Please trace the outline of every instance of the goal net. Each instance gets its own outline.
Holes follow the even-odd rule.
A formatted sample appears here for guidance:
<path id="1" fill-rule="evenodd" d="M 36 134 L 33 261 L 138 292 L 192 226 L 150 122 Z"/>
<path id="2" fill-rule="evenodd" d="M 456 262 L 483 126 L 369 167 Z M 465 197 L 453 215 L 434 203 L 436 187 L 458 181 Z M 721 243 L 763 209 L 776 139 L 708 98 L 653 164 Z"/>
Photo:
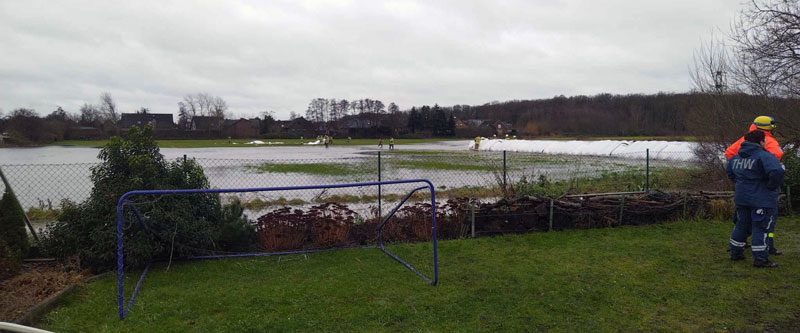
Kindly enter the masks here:
<path id="1" fill-rule="evenodd" d="M 152 263 L 161 261 L 190 260 L 301 254 L 348 248 L 365 248 L 378 249 L 434 287 L 438 282 L 437 235 L 435 188 L 430 181 L 423 179 L 402 180 L 327 185 L 251 188 L 217 189 L 145 190 L 127 192 L 121 196 L 117 204 L 117 247 L 118 311 L 120 319 L 125 319 Z M 433 241 L 433 278 L 429 277 L 388 249 L 387 241 Z M 374 197 L 352 194 L 354 189 L 393 187 L 402 191 L 383 191 L 382 200 L 393 204 L 387 210 L 369 203 Z M 125 268 L 145 267 L 126 304 L 124 289 Z M 317 193 L 305 198 L 285 197 L 287 193 L 305 192 Z M 243 217 L 244 210 L 259 217 L 253 220 Z M 236 204 L 220 205 L 220 199 Z M 282 193 L 278 197 L 268 195 L 272 193 Z M 336 192 L 350 189 L 349 194 Z M 212 233 L 216 236 L 211 240 L 208 233 Z"/>

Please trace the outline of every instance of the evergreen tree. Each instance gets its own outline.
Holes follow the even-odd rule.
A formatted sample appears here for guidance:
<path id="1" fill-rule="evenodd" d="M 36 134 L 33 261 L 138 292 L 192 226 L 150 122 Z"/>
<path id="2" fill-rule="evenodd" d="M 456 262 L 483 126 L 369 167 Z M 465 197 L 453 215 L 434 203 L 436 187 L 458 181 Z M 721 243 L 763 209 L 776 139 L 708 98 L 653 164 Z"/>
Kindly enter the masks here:
<path id="1" fill-rule="evenodd" d="M 23 258 L 27 253 L 29 248 L 28 237 L 25 228 L 24 215 L 15 199 L 7 189 L 6 190 L 0 201 L 0 239 L 2 239 L 10 250 Z"/>
<path id="2" fill-rule="evenodd" d="M 408 121 L 408 127 L 411 132 L 411 133 L 415 133 L 417 129 L 421 128 L 419 123 L 420 121 L 420 115 L 418 111 L 413 106 L 409 114 Z"/>
<path id="3" fill-rule="evenodd" d="M 424 130 L 432 129 L 433 128 L 432 123 L 433 118 L 430 106 L 426 105 L 423 105 L 420 110 L 420 122 L 421 126 L 420 128 Z"/>
<path id="4" fill-rule="evenodd" d="M 448 125 L 447 121 L 447 117 L 442 108 L 435 104 L 432 110 L 433 116 L 433 125 L 434 135 L 439 136 L 443 136 L 447 134 Z"/>
<path id="5" fill-rule="evenodd" d="M 456 126 L 455 119 L 452 113 L 451 113 L 448 118 L 448 122 L 447 131 L 448 131 L 447 135 L 452 136 L 456 135 L 455 134 L 455 130 Z"/>

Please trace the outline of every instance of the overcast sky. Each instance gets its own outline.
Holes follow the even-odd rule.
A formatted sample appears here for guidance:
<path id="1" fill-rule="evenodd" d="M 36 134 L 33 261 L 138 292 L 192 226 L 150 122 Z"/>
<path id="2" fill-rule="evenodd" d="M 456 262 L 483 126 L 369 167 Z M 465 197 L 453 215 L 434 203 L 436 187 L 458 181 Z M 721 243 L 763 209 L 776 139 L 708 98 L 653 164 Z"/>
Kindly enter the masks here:
<path id="1" fill-rule="evenodd" d="M 688 71 L 693 51 L 716 29 L 724 32 L 742 5 L 738 0 L 602 1 L 598 0 L 436 1 L 38 1 L 0 0 L 0 108 L 7 112 L 19 107 L 34 108 L 43 116 L 59 105 L 74 113 L 84 103 L 98 103 L 101 92 L 109 92 L 124 113 L 146 106 L 154 112 L 177 113 L 177 103 L 186 94 L 205 92 L 225 98 L 234 116 L 255 116 L 265 110 L 274 110 L 279 118 L 288 118 L 290 111 L 303 113 L 312 98 L 379 99 L 386 103 L 395 102 L 404 110 L 416 105 L 482 104 L 492 101 L 545 98 L 563 94 L 687 92 L 691 87 Z"/>

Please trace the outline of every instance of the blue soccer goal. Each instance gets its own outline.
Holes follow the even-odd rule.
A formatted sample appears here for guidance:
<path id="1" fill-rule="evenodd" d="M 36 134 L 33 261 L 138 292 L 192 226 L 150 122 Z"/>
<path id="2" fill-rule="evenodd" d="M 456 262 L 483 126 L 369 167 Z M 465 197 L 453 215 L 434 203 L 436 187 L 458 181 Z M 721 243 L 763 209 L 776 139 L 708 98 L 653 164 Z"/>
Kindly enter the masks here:
<path id="1" fill-rule="evenodd" d="M 130 208 L 139 224 L 146 232 L 150 232 L 144 218 L 137 208 L 136 203 L 130 200 L 131 197 L 139 195 L 185 195 L 207 193 L 234 193 L 307 190 L 345 188 L 417 183 L 423 185 L 415 188 L 408 193 L 404 197 L 377 226 L 377 246 L 370 246 L 361 248 L 377 248 L 390 257 L 400 263 L 432 286 L 438 285 L 438 272 L 436 214 L 436 203 L 434 186 L 430 181 L 423 179 L 354 183 L 346 184 L 251 188 L 229 189 L 194 189 L 172 190 L 143 190 L 127 192 L 120 197 L 117 206 L 117 261 L 118 295 L 118 311 L 120 319 L 124 319 L 133 303 L 151 264 L 159 260 L 154 260 L 147 264 L 134 289 L 126 307 L 124 296 L 124 261 L 123 240 L 124 210 L 126 206 Z M 415 192 L 428 188 L 430 192 L 431 200 L 432 234 L 433 246 L 433 261 L 434 273 L 432 280 L 409 264 L 386 249 L 384 245 L 382 230 L 389 220 Z M 268 256 L 290 254 L 303 254 L 331 250 L 333 249 L 311 249 L 274 252 L 264 252 L 195 256 L 186 259 L 212 259 L 238 257 Z"/>

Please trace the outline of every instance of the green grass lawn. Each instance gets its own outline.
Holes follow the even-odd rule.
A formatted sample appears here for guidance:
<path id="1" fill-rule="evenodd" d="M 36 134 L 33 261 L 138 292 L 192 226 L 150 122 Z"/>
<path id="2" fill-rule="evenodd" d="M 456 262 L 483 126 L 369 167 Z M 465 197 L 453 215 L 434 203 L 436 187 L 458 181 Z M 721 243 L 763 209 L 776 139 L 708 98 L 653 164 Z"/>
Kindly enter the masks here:
<path id="1" fill-rule="evenodd" d="M 163 265 L 152 268 L 127 319 L 120 321 L 117 317 L 115 277 L 109 276 L 85 286 L 71 295 L 41 323 L 44 328 L 59 332 L 106 331 L 206 331 L 221 332 L 244 331 L 543 331 L 796 331 L 800 324 L 800 286 L 796 283 L 800 272 L 800 218 L 784 219 L 779 223 L 776 243 L 786 254 L 775 259 L 781 266 L 773 270 L 754 269 L 749 261 L 731 262 L 725 250 L 732 225 L 727 221 L 688 221 L 647 226 L 543 233 L 440 242 L 440 285 L 434 288 L 377 250 L 351 250 L 277 258 L 237 259 L 172 264 L 168 272 Z M 393 245 L 391 249 L 425 272 L 431 273 L 431 243 Z M 129 293 L 139 276 L 134 272 L 126 275 L 126 289 Z"/>
<path id="2" fill-rule="evenodd" d="M 196 140 L 157 140 L 158 143 L 161 148 L 197 148 L 220 147 L 265 147 L 288 146 L 299 146 L 305 143 L 316 141 L 315 137 L 308 139 L 234 139 L 230 140 L 226 139 Z M 66 140 L 54 143 L 51 145 L 68 146 L 97 147 L 101 147 L 107 143 L 107 140 Z M 345 138 L 338 138 L 334 140 L 334 146 L 345 146 L 374 145 L 377 149 L 378 139 L 353 139 L 348 143 Z M 466 139 L 432 138 L 425 139 L 395 139 L 395 146 L 443 141 L 462 140 Z M 246 145 L 245 143 L 253 141 L 257 140 L 276 143 L 281 142 L 284 144 L 260 145 Z M 384 149 L 388 149 L 388 138 L 384 140 Z"/>

